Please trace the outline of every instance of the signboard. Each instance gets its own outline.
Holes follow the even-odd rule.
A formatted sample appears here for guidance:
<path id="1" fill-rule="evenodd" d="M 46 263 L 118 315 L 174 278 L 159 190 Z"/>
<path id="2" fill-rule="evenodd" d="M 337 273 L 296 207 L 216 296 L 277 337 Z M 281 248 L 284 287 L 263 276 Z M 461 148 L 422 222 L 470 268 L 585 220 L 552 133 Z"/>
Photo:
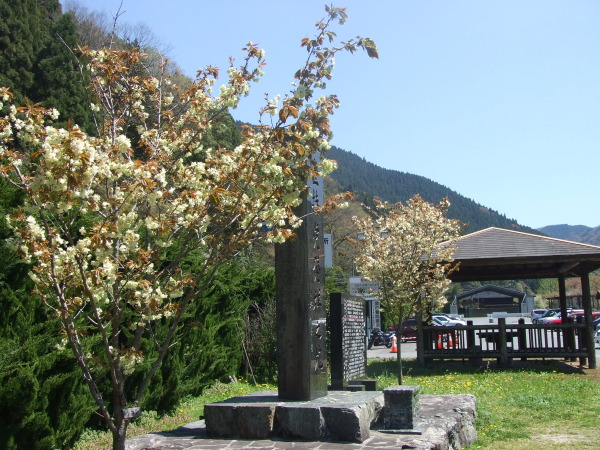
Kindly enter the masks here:
<path id="1" fill-rule="evenodd" d="M 368 300 L 373 300 L 375 299 L 374 295 L 379 291 L 379 286 L 377 282 L 373 282 L 366 279 L 362 277 L 350 277 L 349 281 L 350 291 L 350 295 L 356 295 L 360 296 Z"/>
<path id="2" fill-rule="evenodd" d="M 333 249 L 332 234 L 324 234 L 324 265 L 326 269 L 333 267 Z"/>
<path id="3" fill-rule="evenodd" d="M 381 329 L 380 300 L 374 295 L 379 292 L 379 287 L 378 283 L 367 280 L 365 278 L 358 276 L 360 277 L 350 277 L 349 282 L 350 290 L 350 294 L 364 298 L 367 302 L 368 315 L 367 318 L 367 328 L 369 331 L 373 329 Z"/>

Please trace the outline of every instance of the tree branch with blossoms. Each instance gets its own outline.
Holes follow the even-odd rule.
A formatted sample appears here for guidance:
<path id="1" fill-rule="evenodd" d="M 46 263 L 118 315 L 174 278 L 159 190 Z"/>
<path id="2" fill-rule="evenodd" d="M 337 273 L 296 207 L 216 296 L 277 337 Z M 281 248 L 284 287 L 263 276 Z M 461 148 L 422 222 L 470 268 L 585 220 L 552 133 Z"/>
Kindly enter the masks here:
<path id="1" fill-rule="evenodd" d="M 228 68 L 228 80 L 215 96 L 212 91 L 219 74 L 214 66 L 200 70 L 191 86 L 179 89 L 164 70 L 155 76 L 145 69 L 143 53 L 136 49 L 81 49 L 84 73 L 89 74 L 98 134 L 87 135 L 75 125 L 65 130 L 52 126 L 58 112 L 35 105 L 16 108 L 7 89 L 0 87 L 1 109 L 8 112 L 0 117 L 0 175 L 25 192 L 25 203 L 10 219 L 22 257 L 31 262 L 36 292 L 62 321 L 65 343 L 75 356 L 100 413 L 113 435 L 113 448 L 124 448 L 127 427 L 149 386 L 150 381 L 181 332 L 181 321 L 191 302 L 200 301 L 222 263 L 256 241 L 282 242 L 291 237 L 302 219 L 293 215 L 310 178 L 324 175 L 334 168 L 334 163 L 316 155 L 326 152 L 331 132 L 328 118 L 339 104 L 335 96 L 320 97 L 309 103 L 315 88 L 323 87 L 323 80 L 331 77 L 335 53 L 363 48 L 376 57 L 373 41 L 358 38 L 328 49 L 325 38 L 334 43 L 335 34 L 329 30 L 332 20 L 346 17 L 343 9 L 327 8 L 329 20 L 317 23 L 317 38 L 302 43 L 308 50 L 307 62 L 296 74 L 297 86 L 279 108 L 273 100 L 259 114 L 269 113 L 278 118 L 274 124 L 243 128 L 243 142 L 233 149 L 206 146 L 204 138 L 230 108 L 235 108 L 262 74 L 265 53 L 253 44 L 246 45 L 243 66 Z M 129 399 L 125 384 L 139 374 L 135 395 Z M 192 270 L 182 262 L 193 253 L 202 255 Z M 110 389 L 105 391 L 98 380 L 108 375 Z M 262 231 L 261 224 L 267 224 L 269 232 Z"/>
<path id="2" fill-rule="evenodd" d="M 443 199 L 436 205 L 424 201 L 418 194 L 403 204 L 401 202 L 393 204 L 378 202 L 375 209 L 368 209 L 368 217 L 354 218 L 354 223 L 364 239 L 352 239 L 359 251 L 355 259 L 356 267 L 360 274 L 370 280 L 378 283 L 379 291 L 375 294 L 380 300 L 388 320 L 392 320 L 398 339 L 403 335 L 405 320 L 416 313 L 420 317 L 428 307 L 430 312 L 440 308 L 446 303 L 445 293 L 451 283 L 448 277 L 457 267 L 452 258 L 455 248 L 453 241 L 459 237 L 462 227 L 459 221 L 445 218 L 449 204 L 448 198 Z M 398 365 L 398 383 L 402 385 L 402 361 L 400 347 L 397 355 Z"/>

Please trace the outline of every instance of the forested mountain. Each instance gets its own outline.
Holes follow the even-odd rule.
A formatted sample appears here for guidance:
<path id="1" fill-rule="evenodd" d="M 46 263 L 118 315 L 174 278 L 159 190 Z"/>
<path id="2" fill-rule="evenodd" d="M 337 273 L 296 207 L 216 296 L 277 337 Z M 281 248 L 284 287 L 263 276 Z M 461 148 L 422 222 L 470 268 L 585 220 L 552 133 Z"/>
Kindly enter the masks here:
<path id="1" fill-rule="evenodd" d="M 547 235 L 556 238 L 589 244 L 596 245 L 600 245 L 600 226 L 593 228 L 582 225 L 572 225 L 562 224 L 560 225 L 552 225 L 539 228 L 539 231 Z"/>
<path id="2" fill-rule="evenodd" d="M 448 215 L 468 224 L 463 232 L 468 233 L 490 227 L 497 227 L 539 234 L 539 231 L 520 225 L 515 221 L 491 209 L 479 204 L 440 184 L 422 176 L 382 168 L 350 152 L 333 146 L 327 153 L 327 157 L 338 161 L 338 168 L 331 175 L 344 191 L 349 191 L 363 201 L 373 198 L 391 202 L 406 201 L 417 193 L 428 202 L 437 203 L 444 197 L 448 197 L 451 203 Z"/>

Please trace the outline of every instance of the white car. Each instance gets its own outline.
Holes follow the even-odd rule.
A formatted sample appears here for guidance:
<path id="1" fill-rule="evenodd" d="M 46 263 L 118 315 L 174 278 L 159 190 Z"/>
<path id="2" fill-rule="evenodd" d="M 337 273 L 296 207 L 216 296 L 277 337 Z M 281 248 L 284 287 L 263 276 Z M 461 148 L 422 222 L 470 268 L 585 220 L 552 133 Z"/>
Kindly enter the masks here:
<path id="1" fill-rule="evenodd" d="M 538 319 L 549 310 L 546 309 L 535 309 L 531 311 L 531 319 L 533 323 L 534 319 Z"/>
<path id="2" fill-rule="evenodd" d="M 595 332 L 595 347 L 600 347 L 600 330 L 599 330 Z"/>
<path id="3" fill-rule="evenodd" d="M 445 315 L 437 314 L 433 314 L 432 317 L 433 321 L 442 326 L 456 326 L 458 325 L 465 326 L 467 325 L 466 321 L 460 320 L 452 319 Z"/>

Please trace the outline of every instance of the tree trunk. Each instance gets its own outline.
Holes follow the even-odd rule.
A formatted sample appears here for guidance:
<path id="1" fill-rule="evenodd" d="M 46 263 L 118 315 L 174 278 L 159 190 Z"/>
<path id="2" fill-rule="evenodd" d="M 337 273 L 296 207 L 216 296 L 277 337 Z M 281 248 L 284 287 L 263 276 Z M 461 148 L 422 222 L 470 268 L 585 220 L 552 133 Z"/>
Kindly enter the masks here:
<path id="1" fill-rule="evenodd" d="M 113 443 L 112 450 L 125 450 L 125 445 L 128 422 L 127 420 L 121 420 L 121 423 L 115 423 L 116 427 L 112 434 L 113 434 Z"/>
<path id="2" fill-rule="evenodd" d="M 126 416 L 125 410 L 123 409 L 125 405 L 124 396 L 121 388 L 124 383 L 122 376 L 120 379 L 121 383 L 113 386 L 113 419 L 112 419 L 114 428 L 112 428 L 113 442 L 113 450 L 125 450 L 125 443 L 128 424 L 131 418 Z"/>
<path id="3" fill-rule="evenodd" d="M 403 385 L 403 370 L 402 366 L 401 345 L 402 339 L 404 332 L 405 327 L 404 324 L 404 320 L 405 320 L 404 316 L 400 316 L 398 323 L 398 326 L 395 327 L 395 331 L 397 339 L 397 349 L 398 379 L 398 385 Z"/>
<path id="4" fill-rule="evenodd" d="M 398 372 L 398 385 L 402 385 L 403 383 L 403 371 L 402 362 L 401 349 L 401 345 L 400 341 L 398 341 L 397 348 L 397 352 Z"/>

